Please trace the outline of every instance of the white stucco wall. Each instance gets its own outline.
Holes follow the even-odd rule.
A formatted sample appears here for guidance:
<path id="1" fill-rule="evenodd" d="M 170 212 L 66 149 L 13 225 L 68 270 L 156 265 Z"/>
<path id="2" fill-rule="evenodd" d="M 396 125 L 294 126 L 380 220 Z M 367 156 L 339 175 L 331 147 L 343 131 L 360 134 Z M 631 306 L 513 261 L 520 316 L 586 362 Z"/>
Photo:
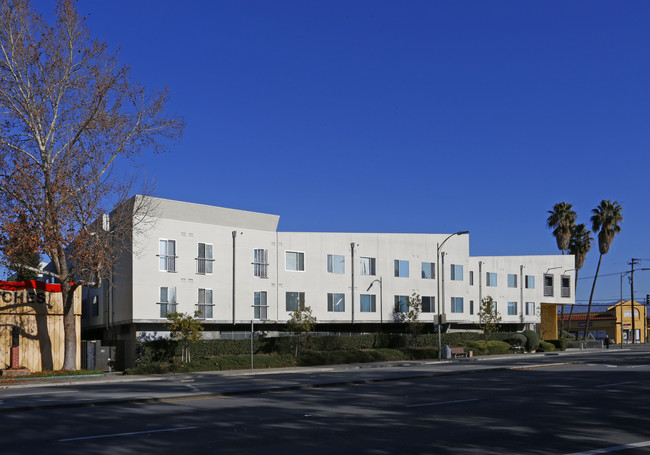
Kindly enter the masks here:
<path id="1" fill-rule="evenodd" d="M 197 308 L 199 288 L 213 291 L 213 316 L 210 320 L 216 323 L 247 323 L 253 316 L 254 292 L 267 292 L 268 320 L 284 322 L 291 316 L 286 309 L 286 292 L 304 292 L 306 302 L 320 323 L 392 322 L 395 296 L 416 294 L 435 297 L 434 312 L 421 314 L 421 320 L 432 323 L 440 302 L 437 290 L 437 279 L 422 279 L 421 262 L 436 263 L 436 247 L 444 241 L 440 263 L 435 265 L 435 273 L 440 275 L 443 322 L 476 323 L 481 298 L 490 295 L 496 300 L 504 322 L 539 322 L 539 304 L 544 303 L 574 303 L 574 288 L 568 298 L 560 298 L 560 275 L 569 275 L 573 284 L 573 257 L 557 255 L 533 256 L 470 257 L 469 235 L 429 234 L 321 233 L 277 232 L 278 216 L 157 199 L 157 216 L 146 231 L 134 233 L 134 255 L 120 261 L 115 272 L 120 289 L 114 291 L 116 310 L 120 320 L 131 318 L 133 322 L 165 322 L 160 316 L 160 287 L 176 287 L 177 311 L 192 314 Z M 159 271 L 159 239 L 176 240 L 176 268 L 175 272 Z M 202 275 L 197 273 L 198 243 L 213 244 L 213 273 Z M 268 278 L 253 276 L 253 252 L 257 247 L 268 250 Z M 286 265 L 286 251 L 304 252 L 304 271 L 288 271 Z M 327 273 L 327 254 L 344 255 L 345 269 L 343 274 Z M 341 312 L 328 311 L 327 293 L 345 294 L 345 310 Z M 360 257 L 376 258 L 376 274 L 372 276 L 360 274 Z M 553 297 L 543 297 L 543 275 L 547 271 L 555 276 L 555 293 Z M 376 311 L 361 313 L 360 298 L 362 294 L 376 295 Z M 409 277 L 395 277 L 394 260 L 409 261 Z M 454 313 L 450 311 L 452 297 L 463 297 L 463 311 Z M 535 276 L 535 289 L 523 289 L 522 273 Z M 463 280 L 451 280 L 451 264 L 462 265 Z M 497 272 L 497 287 L 486 287 L 486 272 Z M 233 230 L 236 234 L 234 245 L 235 263 L 235 304 L 233 320 Z M 537 315 L 525 315 L 525 302 L 535 302 Z M 517 274 L 517 288 L 508 288 L 507 274 Z M 517 315 L 508 315 L 508 301 L 517 302 Z M 378 281 L 368 290 L 372 282 L 381 278 L 383 285 L 383 300 Z M 352 264 L 354 268 L 354 289 L 352 289 Z M 354 243 L 354 265 L 350 245 Z M 470 286 L 470 272 L 475 282 Z M 354 314 L 351 306 L 354 291 Z"/>

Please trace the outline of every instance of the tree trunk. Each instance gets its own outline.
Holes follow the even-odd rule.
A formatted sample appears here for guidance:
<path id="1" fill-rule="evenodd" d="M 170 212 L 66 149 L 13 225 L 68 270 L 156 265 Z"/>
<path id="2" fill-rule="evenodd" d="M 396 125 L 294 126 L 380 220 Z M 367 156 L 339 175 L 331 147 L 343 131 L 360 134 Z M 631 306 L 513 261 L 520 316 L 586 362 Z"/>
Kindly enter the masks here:
<path id="1" fill-rule="evenodd" d="M 77 357 L 77 347 L 76 324 L 74 309 L 74 291 L 75 287 L 71 287 L 69 282 L 65 282 L 61 284 L 61 288 L 64 311 L 63 319 L 64 323 L 64 335 L 65 339 L 63 370 L 77 370 L 77 365 L 76 361 Z"/>
<path id="2" fill-rule="evenodd" d="M 583 338 L 586 340 L 589 326 L 592 301 L 596 283 L 603 254 L 601 252 L 599 259 L 596 272 L 592 286 L 589 301 L 587 314 L 585 326 L 584 334 Z"/>

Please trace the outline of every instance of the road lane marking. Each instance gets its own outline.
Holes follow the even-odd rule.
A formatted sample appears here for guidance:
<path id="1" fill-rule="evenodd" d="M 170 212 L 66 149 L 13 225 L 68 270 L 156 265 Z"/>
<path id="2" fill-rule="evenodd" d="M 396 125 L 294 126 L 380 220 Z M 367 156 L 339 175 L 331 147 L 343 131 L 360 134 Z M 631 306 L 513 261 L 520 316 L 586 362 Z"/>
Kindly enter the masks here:
<path id="1" fill-rule="evenodd" d="M 621 451 L 630 449 L 650 446 L 650 441 L 643 441 L 641 442 L 628 444 L 593 450 L 573 453 L 567 455 L 595 455 L 614 452 L 617 451 Z"/>
<path id="2" fill-rule="evenodd" d="M 231 398 L 223 395 L 218 396 L 193 397 L 187 397 L 173 398 L 161 400 L 160 399 L 159 403 L 170 403 L 177 402 L 192 401 L 207 400 L 222 399 Z M 146 405 L 150 405 L 150 402 L 139 402 L 135 404 Z"/>
<path id="3" fill-rule="evenodd" d="M 613 386 L 624 385 L 629 384 L 638 383 L 638 381 L 629 381 L 625 382 L 621 382 L 608 384 L 603 384 L 594 386 L 594 388 L 612 387 Z"/>
<path id="4" fill-rule="evenodd" d="M 466 399 L 464 400 L 458 400 L 442 402 L 437 402 L 418 404 L 412 405 L 408 405 L 405 407 L 410 408 L 414 407 L 433 406 L 449 404 L 462 403 L 467 402 L 478 401 L 478 399 Z"/>
<path id="5" fill-rule="evenodd" d="M 565 366 L 569 366 L 573 364 L 569 362 L 557 362 L 559 363 L 543 364 L 527 364 L 510 367 L 508 369 L 515 370 L 528 370 L 546 368 L 560 367 Z"/>
<path id="6" fill-rule="evenodd" d="M 148 434 L 166 432 L 186 430 L 195 429 L 199 427 L 194 426 L 189 427 L 185 427 L 164 429 L 134 432 L 118 433 L 114 434 L 100 435 L 73 438 L 61 439 L 57 442 L 64 442 L 84 440 L 105 438 L 127 436 L 133 435 Z"/>

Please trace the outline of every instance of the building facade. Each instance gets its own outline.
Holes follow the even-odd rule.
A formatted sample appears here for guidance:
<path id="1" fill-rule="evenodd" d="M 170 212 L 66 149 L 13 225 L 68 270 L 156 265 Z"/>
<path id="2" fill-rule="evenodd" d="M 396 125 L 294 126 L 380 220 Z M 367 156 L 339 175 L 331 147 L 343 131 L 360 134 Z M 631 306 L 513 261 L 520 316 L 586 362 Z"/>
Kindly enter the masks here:
<path id="1" fill-rule="evenodd" d="M 281 332 L 292 311 L 300 305 L 308 305 L 317 319 L 319 331 L 399 331 L 398 314 L 405 310 L 408 297 L 415 293 L 422 297 L 421 322 L 431 322 L 432 331 L 439 313 L 443 331 L 475 329 L 481 299 L 490 295 L 495 300 L 505 328 L 522 329 L 539 323 L 544 305 L 574 304 L 573 256 L 550 255 L 532 256 L 472 257 L 469 250 L 469 235 L 427 234 L 331 233 L 278 232 L 278 216 L 148 197 L 155 215 L 139 222 L 147 229 L 134 229 L 130 241 L 133 250 L 121 256 L 100 290 L 87 290 L 84 300 L 84 337 L 124 343 L 125 366 L 133 364 L 135 340 L 164 335 L 167 312 L 198 313 L 204 321 L 204 338 L 221 338 L 245 333 L 253 320 L 257 331 Z"/>

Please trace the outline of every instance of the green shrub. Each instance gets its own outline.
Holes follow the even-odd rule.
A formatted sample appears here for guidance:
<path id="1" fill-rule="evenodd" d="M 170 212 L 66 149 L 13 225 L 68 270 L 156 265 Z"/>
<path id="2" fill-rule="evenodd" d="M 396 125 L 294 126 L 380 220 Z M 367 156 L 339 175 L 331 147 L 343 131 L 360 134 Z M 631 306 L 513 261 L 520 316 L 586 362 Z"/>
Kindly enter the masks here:
<path id="1" fill-rule="evenodd" d="M 398 350 L 382 348 L 377 350 L 365 351 L 339 351 L 319 352 L 311 351 L 305 352 L 301 355 L 298 363 L 302 366 L 328 365 L 333 364 L 363 363 L 385 361 L 406 360 L 405 354 Z"/>
<path id="2" fill-rule="evenodd" d="M 555 346 L 551 343 L 543 340 L 539 342 L 539 345 L 537 349 L 538 352 L 551 352 L 555 351 Z"/>
<path id="3" fill-rule="evenodd" d="M 364 334 L 362 335 L 340 336 L 321 336 L 312 338 L 312 349 L 319 351 L 343 351 L 350 350 L 350 351 L 366 349 L 371 349 L 376 346 L 375 334 Z"/>
<path id="4" fill-rule="evenodd" d="M 297 365 L 294 356 L 289 354 L 278 355 L 258 354 L 254 354 L 253 359 L 254 369 L 291 367 Z M 226 370 L 251 369 L 251 359 L 250 355 L 229 355 L 216 357 L 211 359 L 217 370 Z"/>
<path id="5" fill-rule="evenodd" d="M 504 341 L 513 346 L 519 345 L 524 346 L 526 343 L 526 338 L 523 334 L 515 332 L 495 332 L 490 338 L 491 340 L 500 341 Z"/>
<path id="6" fill-rule="evenodd" d="M 158 374 L 188 372 L 245 369 L 251 368 L 251 359 L 250 354 L 227 355 L 212 357 L 195 357 L 191 363 L 181 363 L 178 357 L 174 358 L 174 362 L 163 363 L 161 362 L 155 362 L 147 364 L 142 364 L 130 369 L 125 370 L 124 374 Z M 289 354 L 280 355 L 256 354 L 253 357 L 254 369 L 271 368 L 291 367 L 296 365 L 295 357 Z"/>
<path id="7" fill-rule="evenodd" d="M 126 369 L 124 372 L 125 375 L 154 374 L 162 374 L 168 372 L 168 365 L 169 364 L 165 365 L 159 362 L 153 362 L 155 363 L 150 363 L 138 365 L 134 368 Z"/>
<path id="8" fill-rule="evenodd" d="M 493 355 L 496 354 L 505 354 L 512 353 L 511 346 L 510 344 L 504 341 L 496 341 L 488 340 L 489 354 Z M 466 351 L 472 350 L 474 355 L 486 355 L 485 340 L 470 341 L 463 342 L 463 346 Z"/>
<path id="9" fill-rule="evenodd" d="M 536 332 L 529 330 L 525 330 L 521 333 L 526 337 L 525 347 L 526 351 L 531 352 L 537 350 L 539 346 L 540 341 L 539 337 Z"/>
<path id="10" fill-rule="evenodd" d="M 141 341 L 136 344 L 136 364 L 147 364 L 163 362 L 170 362 L 174 355 L 177 355 L 177 347 L 180 354 L 180 347 L 177 341 L 163 338 Z"/>
<path id="11" fill-rule="evenodd" d="M 544 340 L 549 343 L 553 344 L 555 348 L 555 350 L 564 351 L 567 349 L 568 343 L 571 340 L 564 338 L 560 338 L 562 339 L 548 340 Z"/>

